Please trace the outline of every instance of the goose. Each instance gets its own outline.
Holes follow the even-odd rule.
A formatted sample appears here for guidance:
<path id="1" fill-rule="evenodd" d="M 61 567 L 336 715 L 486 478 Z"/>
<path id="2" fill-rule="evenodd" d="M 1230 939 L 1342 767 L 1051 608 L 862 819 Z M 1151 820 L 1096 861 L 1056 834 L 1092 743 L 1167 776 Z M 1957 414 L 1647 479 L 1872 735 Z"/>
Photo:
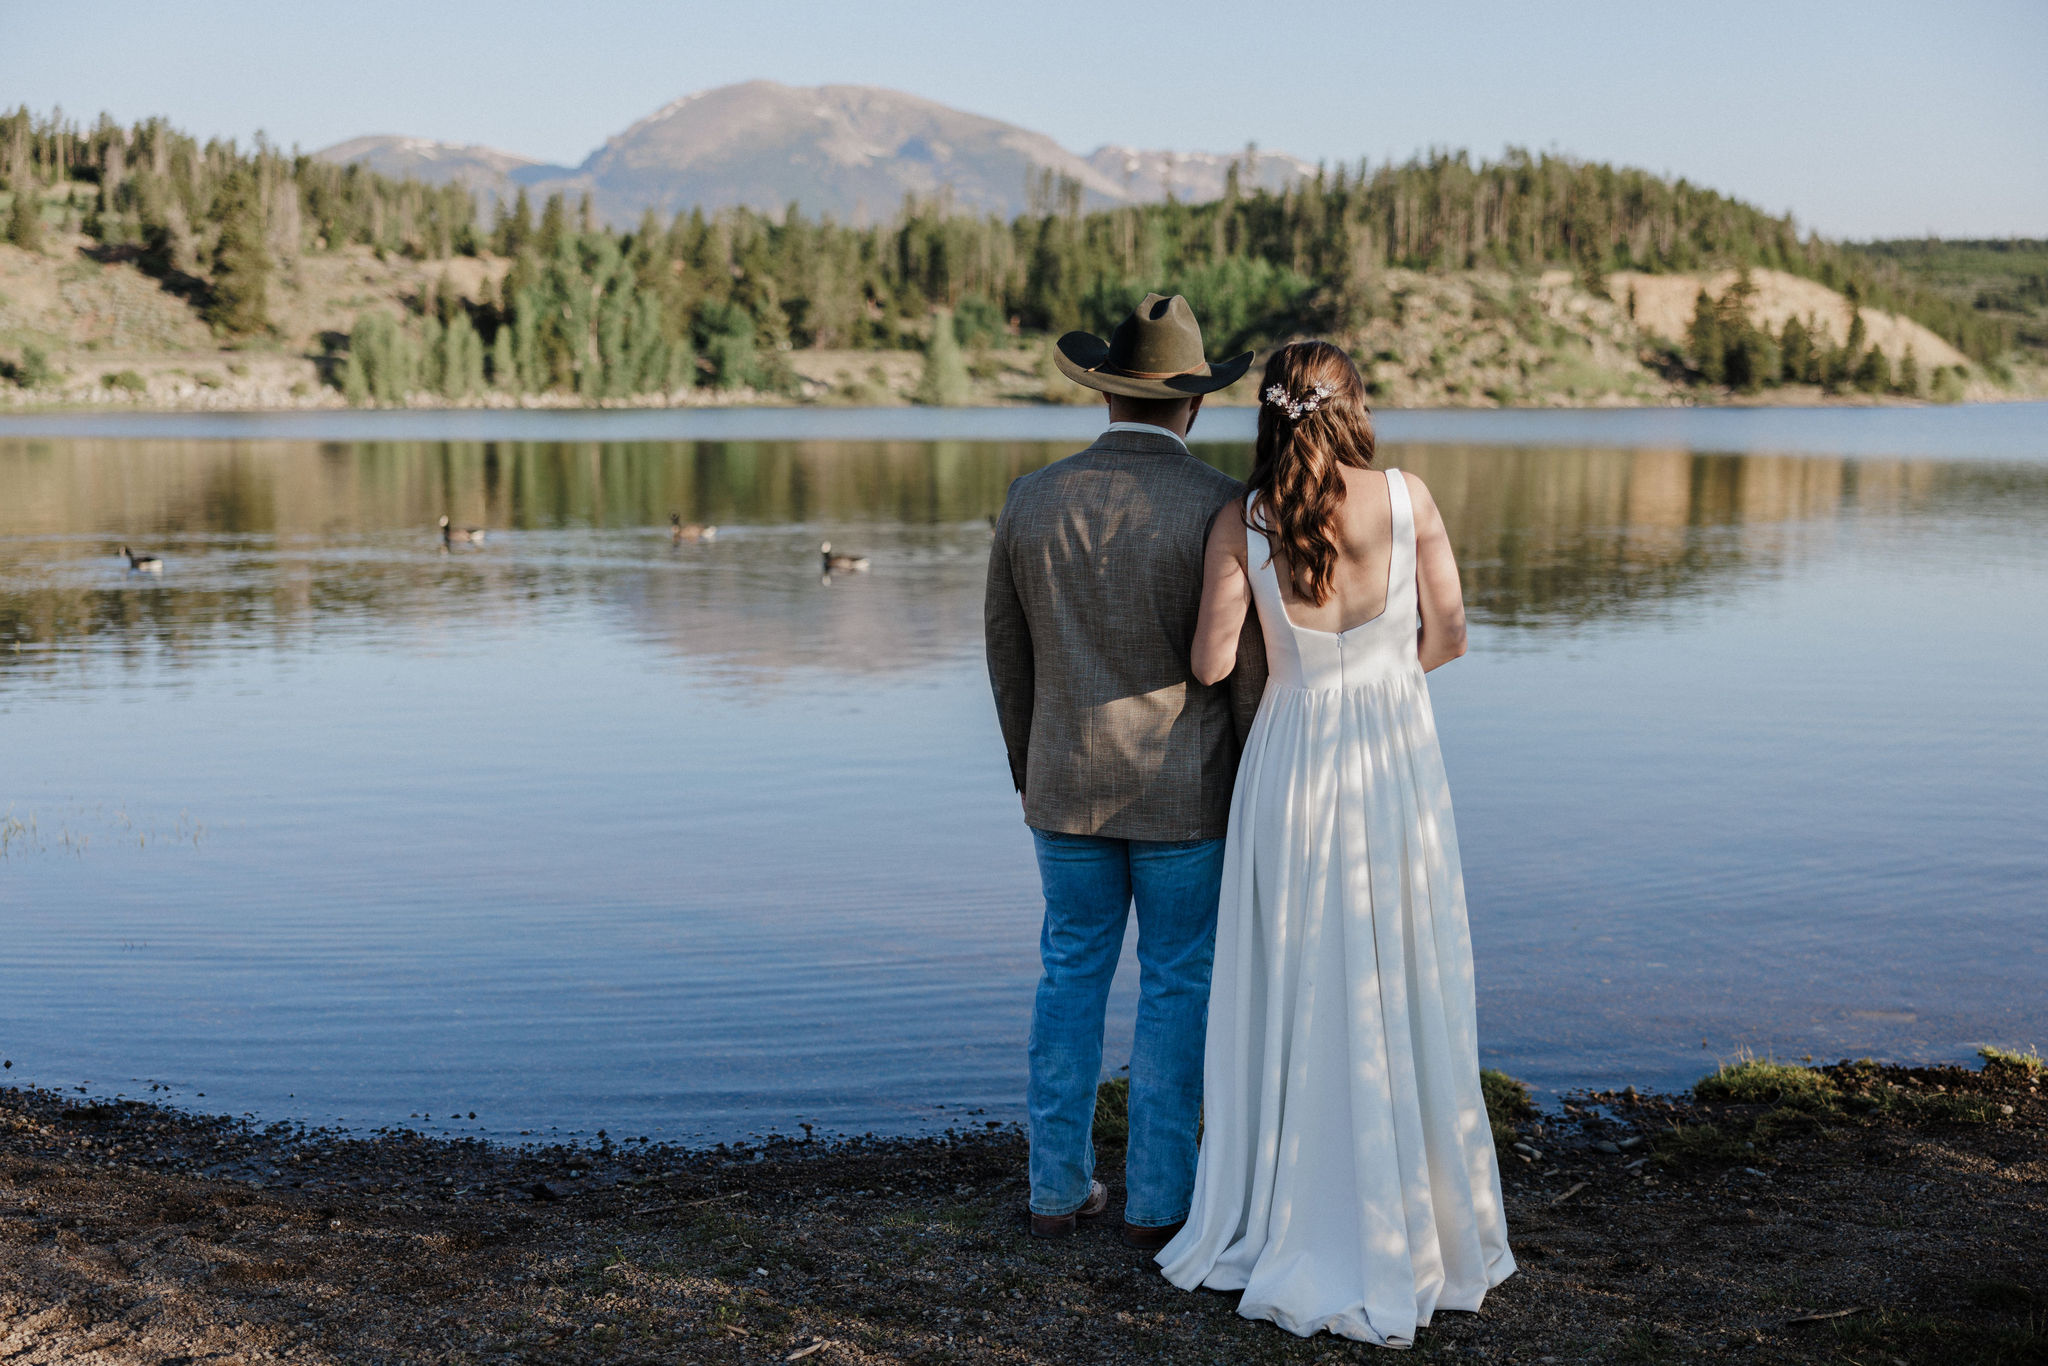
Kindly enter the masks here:
<path id="1" fill-rule="evenodd" d="M 163 570 L 162 560 L 156 555 L 138 555 L 132 552 L 126 544 L 120 547 L 119 554 L 127 558 L 131 571 L 159 573 Z"/>
<path id="2" fill-rule="evenodd" d="M 715 539 L 718 530 L 717 526 L 692 523 L 685 524 L 681 520 L 680 513 L 672 513 L 670 518 L 672 539 L 676 542 Z"/>
<path id="3" fill-rule="evenodd" d="M 859 572 L 867 570 L 870 566 L 870 558 L 863 555 L 833 554 L 830 541 L 821 544 L 821 557 L 824 572 L 828 574 L 835 571 L 846 572 Z"/>
<path id="4" fill-rule="evenodd" d="M 479 528 L 452 526 L 448 515 L 443 514 L 439 520 L 443 544 L 481 544 L 485 539 L 487 530 Z"/>

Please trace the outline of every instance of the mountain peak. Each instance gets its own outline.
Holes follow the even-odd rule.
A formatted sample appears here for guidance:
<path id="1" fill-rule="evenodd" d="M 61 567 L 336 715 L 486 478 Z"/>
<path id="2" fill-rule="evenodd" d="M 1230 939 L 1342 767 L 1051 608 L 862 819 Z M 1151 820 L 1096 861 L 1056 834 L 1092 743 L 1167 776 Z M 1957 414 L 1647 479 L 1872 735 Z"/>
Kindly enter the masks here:
<path id="1" fill-rule="evenodd" d="M 807 213 L 859 222 L 886 218 L 908 197 L 946 198 L 963 211 L 1008 217 L 1026 211 L 1033 182 L 1047 170 L 1080 185 L 1084 203 L 1099 205 L 1157 200 L 1169 193 L 1191 200 L 1220 196 L 1229 164 L 1243 156 L 1102 147 L 1085 159 L 1032 130 L 891 89 L 857 85 L 792 86 L 761 79 L 695 92 L 671 101 L 612 137 L 572 171 L 485 148 L 400 137 L 359 138 L 316 154 L 332 161 L 358 161 L 384 173 L 468 184 L 484 194 L 503 197 L 522 184 L 535 193 L 589 194 L 604 220 L 628 225 L 650 208 L 661 214 L 741 205 L 776 214 L 792 202 Z M 1314 169 L 1294 157 L 1258 153 L 1244 185 L 1276 188 Z"/>
<path id="2" fill-rule="evenodd" d="M 395 178 L 410 178 L 433 184 L 456 182 L 490 193 L 514 173 L 542 164 L 532 159 L 490 147 L 399 135 L 370 135 L 349 140 L 314 153 L 326 161 L 362 164 L 371 170 Z"/>

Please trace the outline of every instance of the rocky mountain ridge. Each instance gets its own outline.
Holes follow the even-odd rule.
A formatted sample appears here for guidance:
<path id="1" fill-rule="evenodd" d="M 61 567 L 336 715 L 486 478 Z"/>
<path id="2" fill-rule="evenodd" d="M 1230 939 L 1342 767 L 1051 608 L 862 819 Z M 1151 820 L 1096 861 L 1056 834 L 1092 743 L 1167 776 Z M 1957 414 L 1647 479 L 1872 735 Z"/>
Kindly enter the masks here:
<path id="1" fill-rule="evenodd" d="M 906 197 L 948 197 L 963 211 L 1010 217 L 1038 206 L 1046 174 L 1078 186 L 1085 209 L 1174 198 L 1197 201 L 1219 197 L 1232 163 L 1241 165 L 1246 185 L 1276 190 L 1316 169 L 1298 158 L 1251 148 L 1232 154 L 1102 146 L 1084 158 L 1038 132 L 896 91 L 853 85 L 798 87 L 754 80 L 682 96 L 613 137 L 576 167 L 551 165 L 498 149 L 395 135 L 358 137 L 314 153 L 328 161 L 362 164 L 385 175 L 468 186 L 486 201 L 509 199 L 523 187 L 531 196 L 589 194 L 598 217 L 618 227 L 631 226 L 647 208 L 660 213 L 739 206 L 777 214 L 794 202 L 805 214 L 859 223 L 886 220 Z"/>

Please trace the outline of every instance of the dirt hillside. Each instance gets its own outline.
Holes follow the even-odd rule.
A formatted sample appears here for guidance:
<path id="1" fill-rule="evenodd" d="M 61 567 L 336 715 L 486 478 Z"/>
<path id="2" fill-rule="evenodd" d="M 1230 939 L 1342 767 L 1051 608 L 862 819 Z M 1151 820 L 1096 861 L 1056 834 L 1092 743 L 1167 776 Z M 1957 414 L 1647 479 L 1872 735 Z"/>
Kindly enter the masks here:
<path id="1" fill-rule="evenodd" d="M 1671 341 L 1683 341 L 1694 314 L 1698 293 L 1703 289 L 1716 300 L 1739 278 L 1736 270 L 1725 270 L 1708 274 L 1651 275 L 1638 272 L 1618 272 L 1607 278 L 1610 295 L 1625 304 L 1633 292 L 1635 325 L 1644 331 Z M 1775 270 L 1753 270 L 1750 276 L 1756 291 L 1749 310 L 1752 321 L 1777 333 L 1795 316 L 1839 345 L 1846 339 L 1852 320 L 1846 297 L 1814 281 Z M 1860 309 L 1869 340 L 1896 366 L 1910 348 L 1922 372 L 1946 366 L 1969 366 L 1968 359 L 1942 338 L 1915 321 L 1875 309 Z"/>

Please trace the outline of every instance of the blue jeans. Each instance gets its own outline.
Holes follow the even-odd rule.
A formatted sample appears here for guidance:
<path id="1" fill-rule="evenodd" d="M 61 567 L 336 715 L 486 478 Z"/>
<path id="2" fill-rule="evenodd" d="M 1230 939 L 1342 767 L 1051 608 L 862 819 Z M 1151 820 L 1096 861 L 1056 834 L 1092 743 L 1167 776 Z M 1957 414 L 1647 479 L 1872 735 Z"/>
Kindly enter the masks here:
<path id="1" fill-rule="evenodd" d="M 1185 1219 L 1191 1201 L 1196 1163 L 1207 1014 L 1224 840 L 1157 842 L 1062 834 L 1033 829 L 1046 907 L 1041 944 L 1043 972 L 1036 996 L 1029 1043 L 1030 1208 L 1043 1216 L 1071 1214 L 1086 1202 L 1094 1169 L 1092 1126 L 1101 1072 L 1106 1005 L 1132 903 L 1137 906 L 1140 993 L 1131 1063 L 1125 1221 L 1140 1226 L 1163 1226 Z"/>

